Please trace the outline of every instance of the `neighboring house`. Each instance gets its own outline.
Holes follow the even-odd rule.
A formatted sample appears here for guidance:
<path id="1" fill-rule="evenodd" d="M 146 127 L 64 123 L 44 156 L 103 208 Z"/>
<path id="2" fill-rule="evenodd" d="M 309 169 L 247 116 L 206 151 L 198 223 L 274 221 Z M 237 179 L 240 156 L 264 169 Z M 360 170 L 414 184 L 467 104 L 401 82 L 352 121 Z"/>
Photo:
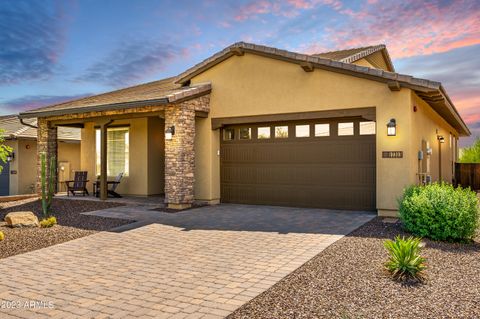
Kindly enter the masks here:
<path id="1" fill-rule="evenodd" d="M 35 192 L 35 184 L 37 180 L 37 129 L 34 128 L 37 124 L 37 119 L 28 119 L 23 122 L 29 125 L 22 124 L 16 115 L 9 115 L 7 116 L 0 116 L 0 129 L 5 130 L 6 145 L 12 147 L 13 151 L 12 160 L 8 163 L 2 165 L 3 169 L 0 175 L 0 196 L 11 195 L 30 194 Z M 73 176 L 72 171 L 80 169 L 80 129 L 61 127 L 58 131 L 58 149 L 59 181 L 68 180 Z M 63 190 L 63 185 L 60 185 L 59 190 Z"/>
<path id="2" fill-rule="evenodd" d="M 165 79 L 91 97 L 20 113 L 23 119 L 38 118 L 41 147 L 39 151 L 55 152 L 55 136 L 53 127 L 66 125 L 82 127 L 81 168 L 91 175 L 113 176 L 123 171 L 126 176 L 118 190 L 126 194 L 139 195 L 164 194 L 169 207 L 182 208 L 190 206 L 194 200 L 211 203 L 226 202 L 360 210 L 377 210 L 382 215 L 396 214 L 397 200 L 405 186 L 430 180 L 452 181 L 458 136 L 469 136 L 470 132 L 440 83 L 395 73 L 385 46 L 381 45 L 314 55 L 307 55 L 241 42 L 230 46 L 174 78 Z M 102 197 L 105 198 L 106 181 L 102 176 Z M 99 161 L 102 152 L 106 155 L 108 161 Z"/>

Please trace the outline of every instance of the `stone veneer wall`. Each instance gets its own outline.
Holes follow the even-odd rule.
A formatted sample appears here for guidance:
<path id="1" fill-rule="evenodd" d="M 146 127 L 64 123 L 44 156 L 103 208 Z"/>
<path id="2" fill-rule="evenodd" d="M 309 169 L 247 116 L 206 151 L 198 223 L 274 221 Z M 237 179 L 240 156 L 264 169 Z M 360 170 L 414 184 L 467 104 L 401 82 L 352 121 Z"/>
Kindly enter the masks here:
<path id="1" fill-rule="evenodd" d="M 51 177 L 49 176 L 50 166 L 50 159 L 53 155 L 58 163 L 58 150 L 57 131 L 57 127 L 51 127 L 48 121 L 44 118 L 38 118 L 37 141 L 37 175 L 36 190 L 39 195 L 41 195 L 41 160 L 40 153 L 46 153 L 47 173 L 47 182 Z M 53 176 L 55 188 L 55 191 L 57 187 L 58 173 L 58 169 L 57 173 Z"/>
<path id="2" fill-rule="evenodd" d="M 165 141 L 165 201 L 170 208 L 183 208 L 191 206 L 194 200 L 194 185 L 195 179 L 194 175 L 195 161 L 194 143 L 195 137 L 195 111 L 209 112 L 209 105 L 210 95 L 205 95 L 194 99 L 175 104 L 165 108 L 165 129 L 175 125 L 175 133 L 172 139 Z"/>
<path id="3" fill-rule="evenodd" d="M 57 127 L 51 128 L 49 121 L 75 119 L 87 119 L 93 117 L 106 117 L 120 115 L 126 115 L 130 113 L 142 113 L 157 112 L 164 109 L 165 115 L 165 129 L 175 125 L 175 133 L 172 140 L 165 140 L 165 202 L 172 208 L 183 208 L 191 206 L 194 200 L 194 181 L 195 155 L 194 151 L 195 129 L 195 112 L 209 112 L 210 93 L 184 101 L 180 101 L 176 103 L 165 106 L 152 106 L 130 109 L 125 109 L 113 111 L 95 112 L 65 115 L 47 118 L 38 118 L 37 179 L 37 194 L 41 193 L 40 181 L 41 179 L 41 163 L 40 156 L 41 152 L 46 152 L 48 169 L 49 158 L 54 155 L 57 159 Z M 56 183 L 58 176 L 53 177 Z"/>

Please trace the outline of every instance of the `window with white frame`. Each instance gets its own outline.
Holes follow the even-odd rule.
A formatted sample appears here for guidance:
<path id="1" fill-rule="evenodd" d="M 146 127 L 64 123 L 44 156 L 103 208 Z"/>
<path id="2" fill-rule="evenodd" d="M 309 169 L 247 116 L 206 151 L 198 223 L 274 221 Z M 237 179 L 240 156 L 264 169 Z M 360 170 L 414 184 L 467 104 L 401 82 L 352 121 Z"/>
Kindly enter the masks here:
<path id="1" fill-rule="evenodd" d="M 107 176 L 116 176 L 121 172 L 125 176 L 129 176 L 129 128 L 126 127 L 107 128 Z M 100 175 L 101 169 L 101 137 L 99 128 L 96 131 L 96 176 Z"/>
<path id="2" fill-rule="evenodd" d="M 347 136 L 354 135 L 354 123 L 352 122 L 348 122 L 344 123 L 338 123 L 338 135 L 341 136 Z"/>
<path id="3" fill-rule="evenodd" d="M 373 121 L 370 121 L 366 122 L 359 122 L 359 131 L 360 135 L 375 135 L 376 133 L 376 126 L 375 128 L 376 123 Z"/>
<path id="4" fill-rule="evenodd" d="M 330 124 L 315 124 L 315 135 L 316 137 L 320 137 L 329 136 L 330 134 Z"/>

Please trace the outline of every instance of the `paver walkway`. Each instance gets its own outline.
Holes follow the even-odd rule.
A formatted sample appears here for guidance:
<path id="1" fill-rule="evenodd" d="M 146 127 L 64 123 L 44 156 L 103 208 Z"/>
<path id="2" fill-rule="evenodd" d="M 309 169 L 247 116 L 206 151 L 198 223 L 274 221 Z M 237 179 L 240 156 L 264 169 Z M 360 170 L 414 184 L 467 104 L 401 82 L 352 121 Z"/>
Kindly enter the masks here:
<path id="1" fill-rule="evenodd" d="M 222 318 L 267 289 L 347 233 L 373 218 L 373 214 L 302 209 L 237 205 L 221 205 L 195 209 L 174 214 L 156 212 L 148 225 L 120 233 L 104 232 L 51 247 L 0 260 L 0 268 L 3 275 L 0 284 L 0 301 L 4 307 L 9 307 L 8 301 L 19 302 L 20 309 L 0 309 L 0 318 L 41 318 L 45 317 L 66 318 Z M 51 308 L 25 307 L 25 301 L 51 302 Z"/>

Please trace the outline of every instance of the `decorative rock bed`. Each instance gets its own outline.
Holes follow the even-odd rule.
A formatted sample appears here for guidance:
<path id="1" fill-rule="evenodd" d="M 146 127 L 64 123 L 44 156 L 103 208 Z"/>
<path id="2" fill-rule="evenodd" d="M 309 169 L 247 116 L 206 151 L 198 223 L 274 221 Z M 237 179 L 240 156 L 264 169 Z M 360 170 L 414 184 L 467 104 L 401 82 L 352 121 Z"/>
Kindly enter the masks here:
<path id="1" fill-rule="evenodd" d="M 27 228 L 16 228 L 8 227 L 6 222 L 0 222 L 0 230 L 5 234 L 5 239 L 0 242 L 0 258 L 3 258 L 30 251 L 50 246 L 74 239 L 90 235 L 100 231 L 104 231 L 133 222 L 130 220 L 126 220 L 87 215 L 80 214 L 83 212 L 98 210 L 120 206 L 121 204 L 115 203 L 79 200 L 54 199 L 52 207 L 58 222 L 54 227 L 48 228 L 31 227 Z M 41 202 L 36 199 L 25 199 L 27 200 L 4 202 L 0 204 L 0 220 L 3 220 L 9 213 L 21 211 L 28 211 L 33 212 L 35 218 L 41 218 Z M 30 215 L 29 219 L 33 219 Z"/>
<path id="2" fill-rule="evenodd" d="M 271 288 L 234 312 L 228 319 L 240 318 L 370 318 L 480 318 L 480 242 L 465 244 L 438 242 L 425 240 L 426 245 L 421 254 L 427 259 L 426 284 L 406 285 L 392 280 L 383 269 L 382 265 L 388 258 L 382 242 L 387 238 L 392 239 L 398 234 L 409 236 L 402 229 L 400 224 L 383 223 L 380 218 L 376 218 L 332 245 Z"/>

